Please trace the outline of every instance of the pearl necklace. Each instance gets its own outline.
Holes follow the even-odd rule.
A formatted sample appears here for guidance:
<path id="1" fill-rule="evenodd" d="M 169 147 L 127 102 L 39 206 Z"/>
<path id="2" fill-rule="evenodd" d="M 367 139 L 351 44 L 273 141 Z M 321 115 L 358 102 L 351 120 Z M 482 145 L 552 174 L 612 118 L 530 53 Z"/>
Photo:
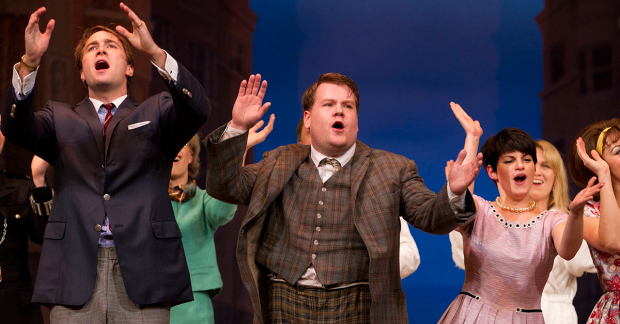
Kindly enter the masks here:
<path id="1" fill-rule="evenodd" d="M 533 210 L 536 204 L 536 202 L 535 201 L 531 201 L 531 206 L 522 208 L 515 208 L 502 205 L 499 201 L 500 196 L 499 198 L 498 196 L 495 201 L 500 208 L 507 211 L 514 212 L 518 213 L 525 212 Z"/>

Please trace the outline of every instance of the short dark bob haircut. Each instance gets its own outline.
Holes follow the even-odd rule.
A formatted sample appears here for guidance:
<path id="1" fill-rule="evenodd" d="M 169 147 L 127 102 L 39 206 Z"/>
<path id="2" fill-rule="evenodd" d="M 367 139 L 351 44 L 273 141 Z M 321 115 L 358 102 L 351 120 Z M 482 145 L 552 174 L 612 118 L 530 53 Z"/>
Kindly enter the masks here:
<path id="1" fill-rule="evenodd" d="M 482 146 L 481 151 L 483 155 L 483 163 L 486 171 L 488 165 L 492 166 L 493 171 L 497 171 L 497 166 L 499 158 L 503 154 L 517 151 L 532 157 L 534 164 L 537 164 L 536 151 L 536 143 L 528 133 L 520 129 L 511 127 L 512 128 L 505 128 L 495 135 L 487 139 Z"/>

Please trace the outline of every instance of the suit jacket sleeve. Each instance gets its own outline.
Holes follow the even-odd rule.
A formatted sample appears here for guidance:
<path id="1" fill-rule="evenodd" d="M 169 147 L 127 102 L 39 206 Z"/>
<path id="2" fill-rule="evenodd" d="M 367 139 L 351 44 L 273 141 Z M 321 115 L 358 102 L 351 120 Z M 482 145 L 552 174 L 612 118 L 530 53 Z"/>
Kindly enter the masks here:
<path id="1" fill-rule="evenodd" d="M 455 213 L 450 204 L 446 184 L 437 195 L 427 188 L 417 171 L 417 167 L 414 161 L 410 160 L 407 167 L 402 173 L 401 180 L 401 214 L 405 220 L 413 225 L 414 227 L 431 234 L 445 235 L 459 226 L 467 223 L 475 214 L 476 210 L 474 201 L 469 191 L 467 191 L 465 201 L 465 208 L 463 212 Z"/>
<path id="2" fill-rule="evenodd" d="M 249 205 L 250 200 L 255 181 L 258 174 L 265 162 L 265 158 L 257 163 L 242 167 L 243 157 L 247 142 L 247 132 L 242 135 L 233 137 L 221 142 L 219 140 L 227 125 L 223 125 L 210 134 L 207 139 L 207 146 L 209 155 L 207 173 L 207 190 L 208 194 L 217 199 L 225 202 L 240 205 Z"/>
<path id="3" fill-rule="evenodd" d="M 33 105 L 36 89 L 36 84 L 31 93 L 21 100 L 17 100 L 13 86 L 10 86 L 7 93 L 2 113 L 2 118 L 1 129 L 3 133 L 9 141 L 25 149 L 42 158 L 53 165 L 58 153 L 58 148 L 54 132 L 52 102 L 48 101 L 43 109 L 35 113 L 33 109 Z"/>
<path id="4" fill-rule="evenodd" d="M 161 111 L 164 138 L 168 139 L 170 154 L 175 156 L 183 147 L 197 132 L 206 121 L 211 111 L 211 107 L 203 87 L 195 77 L 185 68 L 178 63 L 179 73 L 176 83 L 165 82 L 168 88 L 171 96 L 172 103 L 164 102 L 159 105 Z"/>

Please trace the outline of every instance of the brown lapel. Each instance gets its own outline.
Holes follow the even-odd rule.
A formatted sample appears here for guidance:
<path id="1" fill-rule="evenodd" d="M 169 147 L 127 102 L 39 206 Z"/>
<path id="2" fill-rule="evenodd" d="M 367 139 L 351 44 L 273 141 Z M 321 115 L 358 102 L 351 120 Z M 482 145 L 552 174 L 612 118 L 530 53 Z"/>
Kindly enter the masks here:
<path id="1" fill-rule="evenodd" d="M 103 133 L 103 129 L 96 110 L 91 101 L 87 96 L 83 101 L 79 103 L 75 109 L 76 113 L 86 120 L 89 125 L 91 129 L 100 154 L 100 158 L 103 165 L 104 158 L 103 156 L 104 148 Z"/>
<path id="2" fill-rule="evenodd" d="M 137 105 L 137 103 L 135 99 L 128 95 L 126 99 L 123 101 L 118 109 L 111 119 L 106 132 L 105 145 L 105 153 L 107 157 L 108 150 L 111 137 L 114 136 L 114 131 L 119 122 L 127 116 L 134 110 Z"/>
<path id="3" fill-rule="evenodd" d="M 310 146 L 297 145 L 299 149 L 290 149 L 284 150 L 276 160 L 269 178 L 264 180 L 267 191 L 267 193 L 261 201 L 257 202 L 258 205 L 250 204 L 247 217 L 245 219 L 242 225 L 244 227 L 257 216 L 265 212 L 268 207 L 277 197 L 282 191 L 293 175 L 299 167 L 310 155 Z M 256 182 L 260 181 L 258 178 Z"/>
<path id="4" fill-rule="evenodd" d="M 355 153 L 351 161 L 351 168 L 352 166 L 351 175 L 351 211 L 353 216 L 355 216 L 354 212 L 354 208 L 356 201 L 357 193 L 362 181 L 364 180 L 366 172 L 367 172 L 370 160 L 369 156 L 371 149 L 367 146 L 357 139 Z"/>

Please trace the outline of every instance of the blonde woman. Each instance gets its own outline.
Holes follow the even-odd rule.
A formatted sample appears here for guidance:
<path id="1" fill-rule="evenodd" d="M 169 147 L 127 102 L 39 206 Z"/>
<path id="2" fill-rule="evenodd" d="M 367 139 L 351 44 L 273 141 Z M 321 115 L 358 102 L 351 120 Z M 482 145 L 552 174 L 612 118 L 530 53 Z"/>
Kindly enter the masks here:
<path id="1" fill-rule="evenodd" d="M 546 324 L 577 324 L 577 315 L 572 302 L 575 296 L 577 288 L 576 278 L 582 276 L 584 272 L 596 273 L 586 242 L 584 241 L 576 256 L 568 262 L 559 256 L 555 258 L 552 270 L 544 287 L 541 299 L 541 307 Z M 536 153 L 537 159 L 536 170 L 530 196 L 538 206 L 547 206 L 548 210 L 557 210 L 568 213 L 568 207 L 570 202 L 568 194 L 568 183 L 566 170 L 560 154 L 552 144 L 540 139 L 536 144 Z M 464 269 L 463 254 L 463 240 L 460 233 L 454 231 L 449 234 L 452 247 L 453 260 L 459 268 Z"/>

